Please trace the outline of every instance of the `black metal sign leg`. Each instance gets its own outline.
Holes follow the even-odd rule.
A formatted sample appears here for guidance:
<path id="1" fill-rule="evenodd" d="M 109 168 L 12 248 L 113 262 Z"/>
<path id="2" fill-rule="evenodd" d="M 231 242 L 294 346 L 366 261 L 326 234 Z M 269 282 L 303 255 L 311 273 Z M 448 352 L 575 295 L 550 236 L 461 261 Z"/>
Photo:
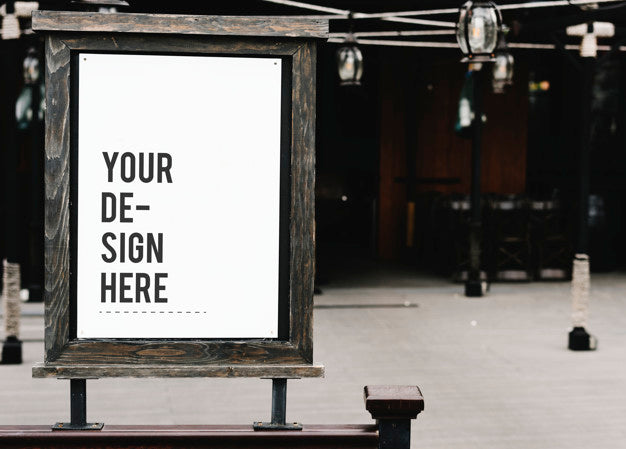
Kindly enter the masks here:
<path id="1" fill-rule="evenodd" d="M 86 426 L 86 379 L 70 379 L 71 411 L 71 426 Z"/>
<path id="2" fill-rule="evenodd" d="M 87 423 L 87 417 L 86 405 L 87 401 L 86 386 L 86 379 L 70 379 L 70 407 L 71 423 L 57 423 L 51 428 L 54 430 L 102 430 L 104 423 Z"/>
<path id="3" fill-rule="evenodd" d="M 276 378 L 272 380 L 272 399 L 271 422 L 255 422 L 253 426 L 255 430 L 302 430 L 302 424 L 294 422 L 295 423 L 286 423 L 286 410 L 287 388 L 287 378 Z"/>
<path id="4" fill-rule="evenodd" d="M 272 379 L 272 404 L 271 423 L 274 425 L 286 425 L 286 401 L 287 379 Z"/>

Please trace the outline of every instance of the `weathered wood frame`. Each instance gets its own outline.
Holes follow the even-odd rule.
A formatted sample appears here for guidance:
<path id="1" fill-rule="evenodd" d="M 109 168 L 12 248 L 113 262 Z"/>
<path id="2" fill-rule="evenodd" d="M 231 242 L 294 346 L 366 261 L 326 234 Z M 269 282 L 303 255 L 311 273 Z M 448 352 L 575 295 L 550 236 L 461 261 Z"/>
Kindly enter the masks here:
<path id="1" fill-rule="evenodd" d="M 278 26 L 275 19 L 224 17 L 214 19 L 197 16 L 159 16 L 139 14 L 103 14 L 38 11 L 33 14 L 33 29 L 46 33 L 46 72 L 45 255 L 45 362 L 33 368 L 33 377 L 63 377 L 78 378 L 113 376 L 136 377 L 183 377 L 206 376 L 231 377 L 318 377 L 323 375 L 323 366 L 313 366 L 312 309 L 314 269 L 314 179 L 315 93 L 316 38 L 325 37 L 327 24 L 285 21 Z M 71 54 L 79 51 L 232 55 L 257 55 L 291 58 L 291 153 L 290 174 L 289 335 L 288 340 L 200 340 L 72 339 L 70 332 L 71 206 L 70 202 L 71 138 Z M 256 37 L 241 37 L 251 33 Z"/>

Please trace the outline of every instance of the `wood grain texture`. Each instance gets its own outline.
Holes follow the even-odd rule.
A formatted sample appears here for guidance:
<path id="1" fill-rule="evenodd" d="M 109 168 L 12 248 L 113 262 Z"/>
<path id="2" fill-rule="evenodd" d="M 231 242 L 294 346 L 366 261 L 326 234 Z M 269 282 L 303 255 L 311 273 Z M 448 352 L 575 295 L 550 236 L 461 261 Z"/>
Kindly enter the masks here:
<path id="1" fill-rule="evenodd" d="M 406 134 L 405 130 L 407 126 L 405 114 L 406 104 L 408 100 L 404 83 L 406 72 L 405 61 L 400 62 L 394 59 L 381 65 L 380 84 L 380 134 L 379 175 L 378 256 L 384 260 L 393 260 L 399 258 L 403 253 L 406 231 L 406 206 L 407 198 L 406 185 L 396 182 L 396 178 L 406 178 L 407 170 Z"/>
<path id="2" fill-rule="evenodd" d="M 45 46 L 46 58 L 46 100 L 47 108 L 45 118 L 45 253 L 45 361 L 53 360 L 61 351 L 69 336 L 69 307 L 70 289 L 69 226 L 70 222 L 69 199 L 70 152 L 69 93 L 70 51 L 66 45 L 54 36 L 47 36 Z"/>
<path id="3" fill-rule="evenodd" d="M 266 340 L 229 341 L 175 340 L 97 340 L 75 340 L 68 342 L 55 360 L 56 364 L 70 365 L 75 363 L 99 365 L 106 364 L 128 364 L 132 365 L 145 364 L 197 365 L 250 364 L 298 364 L 311 362 L 302 356 L 300 349 L 291 342 Z"/>
<path id="4" fill-rule="evenodd" d="M 315 88 L 315 42 L 303 39 L 252 38 L 124 34 L 108 35 L 97 33 L 49 33 L 46 39 L 47 59 L 46 174 L 46 309 L 45 365 L 51 370 L 35 370 L 32 375 L 54 376 L 55 370 L 79 366 L 84 376 L 133 376 L 132 367 L 144 366 L 153 369 L 143 368 L 141 376 L 168 376 L 163 366 L 171 366 L 173 376 L 231 376 L 229 367 L 271 365 L 268 370 L 236 369 L 236 376 L 266 377 L 275 372 L 274 366 L 312 365 L 313 355 L 312 328 L 314 221 L 314 182 Z M 291 195 L 289 305 L 289 341 L 265 340 L 227 341 L 201 340 L 70 340 L 70 185 L 70 51 L 153 52 L 200 54 L 232 54 L 282 56 L 292 63 L 291 96 L 292 103 L 291 130 Z M 318 367 L 307 372 L 306 377 L 317 377 L 324 374 Z M 129 365 L 130 369 L 103 369 L 111 365 L 118 366 Z"/>
<path id="5" fill-rule="evenodd" d="M 210 16 L 188 15 L 116 13 L 106 14 L 86 12 L 60 11 L 34 11 L 32 15 L 32 25 L 34 31 L 69 31 L 92 32 L 127 33 L 218 35 L 253 36 L 267 36 L 321 38 L 328 38 L 328 20 L 266 16 Z"/>
<path id="6" fill-rule="evenodd" d="M 471 182 L 471 139 L 464 139 L 455 134 L 452 129 L 458 110 L 458 103 L 466 68 L 455 61 L 445 61 L 427 66 L 419 67 L 413 80 L 406 81 L 405 86 L 410 84 L 417 85 L 420 101 L 409 104 L 416 116 L 412 127 L 407 129 L 412 135 L 413 146 L 407 145 L 406 150 L 413 153 L 415 175 L 419 178 L 458 178 L 459 183 L 443 184 L 417 184 L 410 194 L 433 191 L 445 193 L 469 193 Z M 528 97 L 527 62 L 522 58 L 517 58 L 514 84 L 502 94 L 494 94 L 485 78 L 483 85 L 483 109 L 488 119 L 483 128 L 481 164 L 481 190 L 486 193 L 507 194 L 520 194 L 526 191 L 526 165 Z"/>
<path id="7" fill-rule="evenodd" d="M 315 218 L 314 214 L 315 168 L 315 86 L 316 48 L 314 43 L 306 43 L 293 55 L 292 126 L 292 165 L 291 169 L 292 187 L 291 201 L 292 207 L 291 216 L 291 268 L 290 295 L 295 306 L 291 311 L 291 328 L 299 331 L 292 336 L 292 341 L 300 348 L 303 358 L 309 362 L 313 361 L 313 318 L 312 313 L 314 280 Z"/>
<path id="8" fill-rule="evenodd" d="M 389 53 L 381 63 L 380 104 L 380 203 L 378 245 L 380 257 L 386 260 L 400 260 L 405 253 L 406 245 L 407 202 L 426 192 L 439 192 L 449 194 L 469 194 L 471 182 L 471 139 L 460 137 L 453 130 L 466 68 L 456 60 L 424 54 L 422 58 L 431 58 L 433 64 L 407 63 L 406 58 Z M 484 108 L 487 120 L 483 128 L 481 174 L 481 189 L 484 193 L 519 194 L 526 191 L 526 165 L 528 97 L 528 64 L 522 57 L 516 60 L 515 81 L 503 94 L 494 94 L 486 82 L 483 88 Z M 443 183 L 436 182 L 404 183 L 397 180 L 409 178 L 413 174 L 417 179 L 426 180 L 449 179 L 457 182 Z M 419 101 L 406 101 L 410 98 L 419 98 Z"/>
<path id="9" fill-rule="evenodd" d="M 202 54 L 230 54 L 284 56 L 289 56 L 297 52 L 303 43 L 302 39 L 291 39 L 287 40 L 274 37 L 260 38 L 237 38 L 225 36 L 218 36 L 209 38 L 196 36 L 174 35 L 168 35 L 166 39 L 156 38 L 152 35 L 130 34 L 123 34 L 115 35 L 99 33 L 64 33 L 59 35 L 64 43 L 72 50 L 123 52 L 148 52 Z"/>
<path id="10" fill-rule="evenodd" d="M 424 410 L 424 399 L 420 390 L 417 386 L 391 385 L 376 385 L 364 387 L 364 396 L 366 408 L 371 414 L 373 419 L 414 419 L 420 412 Z"/>
<path id="11" fill-rule="evenodd" d="M 368 425 L 305 425 L 301 431 L 254 431 L 251 425 L 228 426 L 182 425 L 154 426 L 137 426 L 105 425 L 101 431 L 82 432 L 78 431 L 52 431 L 49 426 L 0 426 L 0 446 L 4 448 L 21 447 L 44 447 L 50 449 L 70 449 L 87 447 L 96 449 L 111 448 L 170 448 L 174 449 L 201 448 L 259 448 L 292 449 L 297 447 L 311 449 L 349 448 L 356 449 L 376 449 L 378 445 L 378 434 L 376 426 Z"/>
<path id="12" fill-rule="evenodd" d="M 112 377 L 151 378 L 149 377 L 171 378 L 213 377 L 226 378 L 251 377 L 278 378 L 313 378 L 324 377 L 324 367 L 320 365 L 227 365 L 173 366 L 165 363 L 161 366 L 149 365 L 117 365 L 113 364 L 107 365 L 81 365 L 75 364 L 70 366 L 54 364 L 36 364 L 32 370 L 32 377 L 37 378 L 74 378 L 78 379 Z"/>

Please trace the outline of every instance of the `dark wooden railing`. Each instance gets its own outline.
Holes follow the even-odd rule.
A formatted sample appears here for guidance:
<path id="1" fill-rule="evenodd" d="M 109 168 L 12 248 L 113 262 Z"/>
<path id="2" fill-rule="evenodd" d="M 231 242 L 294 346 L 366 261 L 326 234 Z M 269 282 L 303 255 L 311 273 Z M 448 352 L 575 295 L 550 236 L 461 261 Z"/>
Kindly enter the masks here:
<path id="1" fill-rule="evenodd" d="M 377 421 L 377 425 L 305 425 L 301 431 L 255 431 L 252 425 L 240 426 L 177 425 L 173 426 L 127 425 L 106 425 L 100 430 L 75 431 L 71 430 L 52 430 L 51 426 L 38 425 L 0 426 L 0 447 L 4 449 L 17 448 L 74 449 L 82 448 L 105 449 L 128 449 L 151 448 L 159 449 L 232 448 L 252 449 L 257 448 L 285 449 L 290 448 L 317 449 L 338 449 L 342 448 L 359 449 L 408 449 L 410 445 L 410 422 L 424 409 L 424 402 L 420 390 L 414 386 L 369 386 L 365 388 L 365 407 Z"/>

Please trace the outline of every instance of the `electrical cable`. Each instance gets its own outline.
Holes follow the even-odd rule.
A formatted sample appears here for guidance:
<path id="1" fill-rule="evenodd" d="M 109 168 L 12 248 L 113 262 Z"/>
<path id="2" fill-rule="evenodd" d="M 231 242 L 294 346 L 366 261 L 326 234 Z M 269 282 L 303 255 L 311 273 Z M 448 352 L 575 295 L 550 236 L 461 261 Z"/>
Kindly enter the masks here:
<path id="1" fill-rule="evenodd" d="M 622 0 L 554 0 L 550 1 L 536 1 L 498 5 L 498 9 L 503 10 L 531 9 L 548 7 L 569 6 L 578 6 L 605 3 L 616 3 L 614 2 L 626 3 Z M 445 8 L 443 9 L 421 10 L 372 13 L 366 13 L 354 12 L 354 19 L 394 19 L 412 16 L 450 14 L 458 14 L 459 8 Z M 326 18 L 330 20 L 347 18 L 349 11 L 340 9 L 316 5 L 308 3 L 290 0 L 262 0 L 262 1 L 316 11 L 332 14 L 331 16 L 314 16 L 318 18 Z M 613 6 L 608 6 L 601 9 L 613 8 Z"/>

